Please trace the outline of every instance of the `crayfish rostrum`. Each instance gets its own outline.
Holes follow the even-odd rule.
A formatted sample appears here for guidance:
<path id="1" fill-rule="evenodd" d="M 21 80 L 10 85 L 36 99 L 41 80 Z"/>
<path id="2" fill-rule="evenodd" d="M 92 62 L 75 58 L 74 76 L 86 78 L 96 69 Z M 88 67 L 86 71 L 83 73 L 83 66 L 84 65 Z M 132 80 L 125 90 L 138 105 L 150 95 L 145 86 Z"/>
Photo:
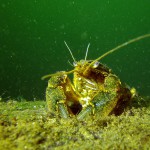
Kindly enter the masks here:
<path id="1" fill-rule="evenodd" d="M 46 90 L 46 98 L 48 109 L 51 115 L 58 116 L 64 118 L 68 118 L 72 116 L 76 116 L 79 121 L 85 118 L 90 115 L 97 115 L 101 117 L 104 117 L 108 115 L 113 113 L 116 115 L 120 115 L 129 104 L 136 95 L 136 90 L 133 88 L 129 88 L 126 84 L 122 83 L 118 77 L 106 66 L 98 61 L 103 58 L 109 54 L 127 45 L 137 41 L 145 38 L 150 37 L 150 33 L 145 35 L 141 36 L 124 43 L 118 46 L 107 52 L 98 58 L 94 60 L 86 60 L 87 55 L 90 44 L 88 45 L 85 57 L 85 59 L 77 62 L 73 56 L 71 51 L 66 42 L 65 43 L 70 52 L 72 57 L 74 61 L 73 65 L 74 69 L 70 71 L 66 72 L 67 71 L 60 71 L 43 77 L 41 79 L 50 78 L 48 82 L 48 86 Z M 67 75 L 73 72 L 73 81 L 71 81 Z"/>

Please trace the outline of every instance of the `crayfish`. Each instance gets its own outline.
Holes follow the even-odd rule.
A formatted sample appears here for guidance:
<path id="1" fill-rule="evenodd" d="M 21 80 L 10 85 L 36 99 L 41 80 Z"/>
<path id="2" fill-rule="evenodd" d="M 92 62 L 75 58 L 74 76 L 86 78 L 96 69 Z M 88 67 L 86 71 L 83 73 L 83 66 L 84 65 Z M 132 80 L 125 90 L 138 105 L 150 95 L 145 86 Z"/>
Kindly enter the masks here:
<path id="1" fill-rule="evenodd" d="M 73 59 L 73 63 L 74 69 L 70 71 L 60 71 L 43 77 L 41 79 L 50 78 L 48 82 L 48 86 L 46 90 L 46 96 L 47 106 L 49 111 L 51 115 L 58 116 L 64 118 L 68 118 L 75 115 L 78 120 L 81 120 L 85 118 L 90 115 L 97 115 L 101 117 L 107 116 L 113 113 L 117 115 L 121 114 L 128 105 L 137 94 L 135 89 L 128 86 L 120 81 L 120 79 L 114 74 L 110 68 L 99 62 L 103 58 L 119 49 L 139 40 L 150 37 L 150 33 L 145 35 L 141 36 L 128 41 L 110 50 L 94 60 L 87 60 L 87 55 L 90 44 L 89 43 L 86 51 L 85 60 L 76 61 L 69 47 L 65 41 L 65 43 Z M 71 81 L 67 74 L 73 73 L 73 81 Z"/>

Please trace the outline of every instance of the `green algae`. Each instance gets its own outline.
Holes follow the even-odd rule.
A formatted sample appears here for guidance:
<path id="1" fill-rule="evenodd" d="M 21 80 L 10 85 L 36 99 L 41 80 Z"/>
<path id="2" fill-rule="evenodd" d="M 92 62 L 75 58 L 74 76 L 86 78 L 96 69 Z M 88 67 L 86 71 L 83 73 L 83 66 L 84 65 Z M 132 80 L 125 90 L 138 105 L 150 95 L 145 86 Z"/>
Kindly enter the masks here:
<path id="1" fill-rule="evenodd" d="M 82 121 L 77 121 L 76 117 L 69 119 L 55 118 L 51 118 L 47 112 L 45 107 L 46 101 L 19 102 L 12 100 L 5 102 L 0 102 L 0 149 L 6 150 L 9 149 L 13 150 L 14 149 L 20 150 L 25 149 L 29 150 L 50 149 L 106 149 L 148 149 L 150 146 L 150 115 L 149 98 L 147 98 L 146 106 L 142 107 L 140 102 L 140 107 L 134 107 L 125 111 L 122 115 L 118 116 L 113 115 L 103 118 L 97 115 L 96 117 L 89 117 Z"/>

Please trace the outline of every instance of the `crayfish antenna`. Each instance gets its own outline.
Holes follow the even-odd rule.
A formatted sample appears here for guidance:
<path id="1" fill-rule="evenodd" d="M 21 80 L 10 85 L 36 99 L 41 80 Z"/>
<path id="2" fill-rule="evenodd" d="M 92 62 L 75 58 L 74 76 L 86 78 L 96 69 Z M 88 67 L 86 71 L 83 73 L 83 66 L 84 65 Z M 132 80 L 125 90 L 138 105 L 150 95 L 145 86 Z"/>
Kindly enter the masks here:
<path id="1" fill-rule="evenodd" d="M 121 44 L 114 48 L 105 53 L 96 59 L 92 61 L 86 69 L 83 74 L 87 74 L 86 73 L 93 64 L 98 61 L 110 54 L 128 45 L 132 43 L 136 42 L 145 38 L 146 38 L 150 37 L 150 34 L 147 34 L 140 36 L 136 38 L 130 40 L 122 44 Z"/>
<path id="2" fill-rule="evenodd" d="M 47 78 L 48 78 L 59 75 L 65 74 L 68 75 L 66 74 L 70 74 L 76 71 L 74 70 L 72 70 L 67 72 L 63 71 L 57 72 L 53 74 L 49 74 L 42 77 L 41 80 L 43 80 Z"/>
<path id="3" fill-rule="evenodd" d="M 64 42 L 65 44 L 70 53 L 72 58 L 75 63 L 76 61 L 73 55 L 71 50 L 67 44 L 65 40 Z"/>
<path id="4" fill-rule="evenodd" d="M 85 56 L 85 61 L 86 61 L 89 48 L 90 44 L 90 42 L 87 47 L 87 48 Z"/>

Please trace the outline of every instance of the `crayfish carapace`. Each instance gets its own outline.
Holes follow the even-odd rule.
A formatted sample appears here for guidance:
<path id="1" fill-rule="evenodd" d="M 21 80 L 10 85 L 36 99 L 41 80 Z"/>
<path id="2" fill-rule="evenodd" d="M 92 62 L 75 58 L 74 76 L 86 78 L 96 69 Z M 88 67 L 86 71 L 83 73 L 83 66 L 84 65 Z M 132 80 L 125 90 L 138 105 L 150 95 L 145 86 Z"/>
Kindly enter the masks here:
<path id="1" fill-rule="evenodd" d="M 63 118 L 68 118 L 75 115 L 79 121 L 81 120 L 89 115 L 97 115 L 103 117 L 113 113 L 117 115 L 121 114 L 126 106 L 130 105 L 129 104 L 136 95 L 136 89 L 130 88 L 120 81 L 120 79 L 106 66 L 99 62 L 103 58 L 113 52 L 119 50 L 119 49 L 139 40 L 150 37 L 150 33 L 145 35 L 141 36 L 128 41 L 120 45 L 105 53 L 96 59 L 94 60 L 86 60 L 88 51 L 90 44 L 88 45 L 86 53 L 84 60 L 76 61 L 72 54 L 72 53 L 66 42 L 65 43 L 70 52 L 74 62 L 73 64 L 74 68 L 73 70 L 67 72 L 65 71 L 60 71 L 43 77 L 41 79 L 50 78 L 48 82 L 48 86 L 46 90 L 46 98 L 48 109 L 50 114 L 59 116 Z M 73 72 L 73 81 L 71 81 L 67 75 Z"/>

